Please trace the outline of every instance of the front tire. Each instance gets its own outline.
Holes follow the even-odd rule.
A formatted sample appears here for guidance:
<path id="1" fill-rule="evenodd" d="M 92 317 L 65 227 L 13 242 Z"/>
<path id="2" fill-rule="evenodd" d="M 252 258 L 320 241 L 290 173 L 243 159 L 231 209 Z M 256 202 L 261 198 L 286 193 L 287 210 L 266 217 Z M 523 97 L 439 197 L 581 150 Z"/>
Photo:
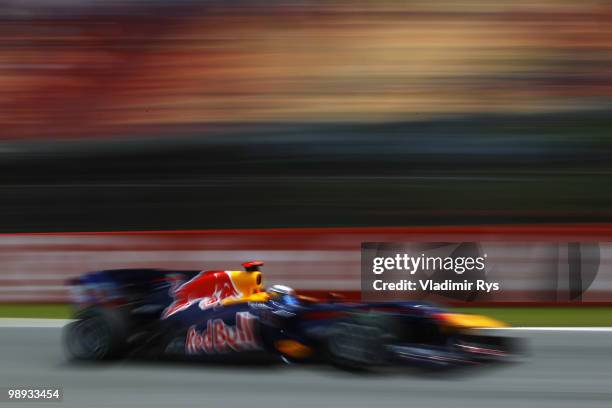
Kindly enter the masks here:
<path id="1" fill-rule="evenodd" d="M 330 363 L 339 368 L 351 371 L 363 371 L 384 364 L 386 354 L 382 331 L 378 328 L 374 326 L 366 325 L 355 322 L 339 322 L 332 329 L 327 344 L 328 355 Z"/>

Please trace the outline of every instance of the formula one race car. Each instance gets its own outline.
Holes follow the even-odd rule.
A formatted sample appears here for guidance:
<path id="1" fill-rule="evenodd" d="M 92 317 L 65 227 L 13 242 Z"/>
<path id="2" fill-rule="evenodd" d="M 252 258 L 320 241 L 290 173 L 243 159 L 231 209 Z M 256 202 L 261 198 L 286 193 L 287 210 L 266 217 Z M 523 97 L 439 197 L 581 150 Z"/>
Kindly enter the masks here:
<path id="1" fill-rule="evenodd" d="M 375 367 L 407 364 L 444 368 L 510 360 L 518 350 L 515 339 L 485 332 L 478 329 L 503 326 L 500 322 L 481 316 L 472 316 L 448 312 L 424 303 L 404 302 L 353 303 L 337 299 L 321 300 L 298 295 L 289 287 L 277 285 L 264 290 L 260 268 L 262 262 L 244 263 L 245 271 L 174 271 L 154 269 L 105 270 L 86 274 L 72 282 L 76 301 L 75 321 L 65 327 L 64 344 L 70 357 L 82 360 L 106 360 L 132 356 L 175 358 L 195 360 L 267 359 L 288 362 L 326 362 L 348 369 L 367 369 Z"/>

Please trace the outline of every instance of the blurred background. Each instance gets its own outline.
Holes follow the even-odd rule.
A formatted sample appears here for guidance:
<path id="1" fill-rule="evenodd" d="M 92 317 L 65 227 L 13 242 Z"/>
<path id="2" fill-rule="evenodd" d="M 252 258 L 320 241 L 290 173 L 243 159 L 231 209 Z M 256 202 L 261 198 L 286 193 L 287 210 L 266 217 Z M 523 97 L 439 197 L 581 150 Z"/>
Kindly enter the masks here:
<path id="1" fill-rule="evenodd" d="M 78 231 L 332 226 L 373 226 L 612 221 L 610 182 L 612 143 L 612 4 L 604 1 L 554 0 L 493 2 L 477 0 L 429 1 L 346 1 L 280 0 L 190 1 L 1 0 L 0 11 L 0 230 L 4 232 Z"/>
<path id="2" fill-rule="evenodd" d="M 235 268 L 245 259 L 265 259 L 273 283 L 287 283 L 302 289 L 359 291 L 359 249 L 363 241 L 506 241 L 507 233 L 526 245 L 502 248 L 507 263 L 496 270 L 507 282 L 507 295 L 494 300 L 523 301 L 610 301 L 612 273 L 601 273 L 589 296 L 561 294 L 560 275 L 569 265 L 559 257 L 559 248 L 533 245 L 529 242 L 609 241 L 611 230 L 593 236 L 592 226 L 612 222 L 612 3 L 603 1 L 553 0 L 498 2 L 467 0 L 440 1 L 190 0 L 172 1 L 0 0 L 0 232 L 37 232 L 243 229 L 240 234 L 218 232 L 187 235 L 0 237 L 0 301 L 65 301 L 65 279 L 88 270 L 120 267 Z M 389 227 L 444 226 L 436 233 L 413 230 L 325 230 L 271 233 L 266 229 L 294 227 Z M 589 224 L 580 230 L 505 230 L 499 225 L 570 225 Z M 612 254 L 607 246 L 595 247 L 596 270 L 604 271 Z M 449 225 L 499 226 L 459 232 Z M 527 293 L 540 276 L 547 284 Z"/>

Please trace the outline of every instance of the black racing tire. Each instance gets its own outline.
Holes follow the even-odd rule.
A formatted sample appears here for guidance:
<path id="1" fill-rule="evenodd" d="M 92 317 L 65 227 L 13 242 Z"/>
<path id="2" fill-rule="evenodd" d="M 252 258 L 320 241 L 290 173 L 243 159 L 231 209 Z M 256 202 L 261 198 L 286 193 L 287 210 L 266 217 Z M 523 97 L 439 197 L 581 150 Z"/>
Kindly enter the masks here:
<path id="1" fill-rule="evenodd" d="M 129 323 L 125 315 L 120 310 L 96 308 L 77 313 L 76 320 L 64 327 L 63 342 L 66 353 L 71 360 L 92 361 L 107 361 L 122 358 L 127 352 L 127 339 L 129 331 Z"/>
<path id="2" fill-rule="evenodd" d="M 355 320 L 337 322 L 331 329 L 327 341 L 327 353 L 329 362 L 334 366 L 341 369 L 351 371 L 367 371 L 386 363 L 387 353 L 385 348 L 384 333 L 379 327 Z"/>

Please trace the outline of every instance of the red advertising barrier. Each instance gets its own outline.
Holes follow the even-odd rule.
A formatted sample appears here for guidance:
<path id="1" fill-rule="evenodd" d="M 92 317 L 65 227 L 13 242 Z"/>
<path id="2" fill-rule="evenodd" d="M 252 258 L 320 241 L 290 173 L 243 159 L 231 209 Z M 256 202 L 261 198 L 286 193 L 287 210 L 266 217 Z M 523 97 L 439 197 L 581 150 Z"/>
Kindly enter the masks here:
<path id="1" fill-rule="evenodd" d="M 114 232 L 15 234 L 0 234 L 0 302 L 63 302 L 68 300 L 66 280 L 88 271 L 121 268 L 215 269 L 240 269 L 241 262 L 257 259 L 265 261 L 264 273 L 266 285 L 281 283 L 309 293 L 341 292 L 353 297 L 358 296 L 361 286 L 361 242 L 478 242 L 485 250 L 496 254 L 496 263 L 490 266 L 489 275 L 503 283 L 503 290 L 493 296 L 476 299 L 477 302 L 532 303 L 570 302 L 580 304 L 594 304 L 612 302 L 612 225 L 564 225 L 545 226 L 525 225 L 517 226 L 391 227 L 387 228 L 324 228 L 241 230 Z M 575 299 L 564 291 L 567 250 L 557 243 L 587 242 L 597 244 L 598 264 L 596 276 L 587 283 L 584 294 Z M 554 288 L 550 288 L 551 265 L 555 266 Z"/>

